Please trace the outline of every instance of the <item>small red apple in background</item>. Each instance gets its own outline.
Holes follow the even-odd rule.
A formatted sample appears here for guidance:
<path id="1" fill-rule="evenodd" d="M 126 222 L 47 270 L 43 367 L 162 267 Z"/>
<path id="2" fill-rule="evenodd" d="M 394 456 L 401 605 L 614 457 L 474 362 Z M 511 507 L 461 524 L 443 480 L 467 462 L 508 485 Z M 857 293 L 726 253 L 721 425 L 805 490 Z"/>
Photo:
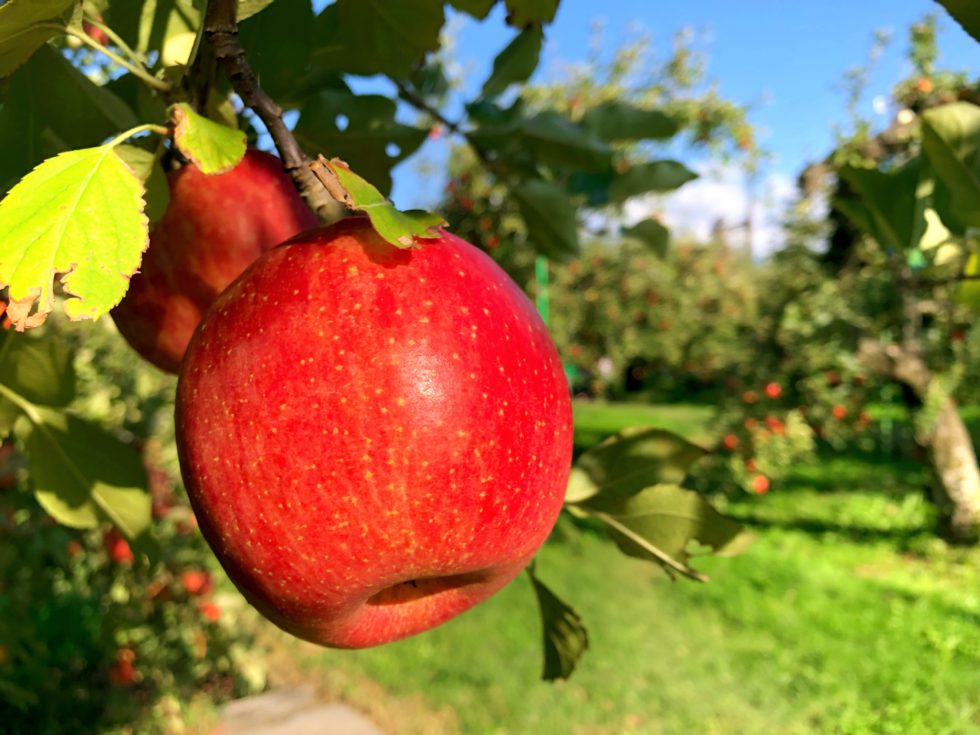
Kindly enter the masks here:
<path id="1" fill-rule="evenodd" d="M 116 661 L 109 670 L 109 676 L 110 680 L 115 686 L 122 687 L 126 687 L 130 686 L 135 682 L 136 676 L 136 669 L 133 662 L 135 659 L 135 652 L 130 648 L 122 648 L 117 651 Z"/>
<path id="2" fill-rule="evenodd" d="M 376 645 L 422 632 L 454 617 L 498 591 L 525 567 L 551 530 L 562 506 L 571 459 L 572 425 L 569 392 L 560 359 L 533 305 L 490 257 L 447 232 L 405 251 L 385 243 L 362 217 L 299 236 L 264 255 L 217 299 L 188 348 L 178 387 L 176 428 L 182 473 L 203 534 L 236 585 L 253 605 L 286 631 L 324 645 L 353 648 Z"/>
<path id="3" fill-rule="evenodd" d="M 131 564 L 134 560 L 134 556 L 130 546 L 127 541 L 116 528 L 112 528 L 106 532 L 103 538 L 103 544 L 106 551 L 112 561 L 119 564 Z"/>
<path id="4" fill-rule="evenodd" d="M 110 41 L 109 37 L 103 29 L 95 25 L 89 21 L 82 21 L 82 30 L 97 43 L 103 46 L 109 45 Z M 95 19 L 101 23 L 103 18 L 99 17 Z"/>
<path id="5" fill-rule="evenodd" d="M 199 603 L 198 609 L 203 617 L 210 622 L 216 623 L 220 620 L 221 614 L 221 608 L 216 603 L 209 601 Z"/>
<path id="6" fill-rule="evenodd" d="M 262 151 L 249 150 L 239 165 L 224 174 L 206 175 L 191 163 L 169 174 L 170 200 L 164 216 L 154 225 L 139 273 L 134 276 L 125 298 L 111 313 L 125 340 L 143 357 L 165 371 L 176 373 L 191 336 L 213 299 L 262 253 L 301 231 L 317 226 L 318 220 L 302 200 L 278 158 Z"/>
<path id="7" fill-rule="evenodd" d="M 771 382 L 766 384 L 764 391 L 769 398 L 773 399 L 777 399 L 782 395 L 782 389 L 779 383 Z"/>
<path id="8" fill-rule="evenodd" d="M 208 572 L 200 570 L 186 570 L 180 574 L 181 584 L 187 594 L 193 596 L 201 596 L 209 594 L 211 592 L 213 585 L 211 576 Z"/>
<path id="9" fill-rule="evenodd" d="M 752 481 L 752 488 L 755 493 L 760 494 L 766 493 L 770 487 L 770 480 L 764 475 L 759 474 L 754 477 Z"/>
<path id="10" fill-rule="evenodd" d="M 845 419 L 847 415 L 847 411 L 846 407 L 840 404 L 836 404 L 832 409 L 832 414 L 834 418 L 841 421 Z"/>
<path id="11" fill-rule="evenodd" d="M 723 446 L 730 451 L 735 450 L 739 444 L 739 440 L 737 436 L 733 434 L 727 434 L 723 439 Z"/>

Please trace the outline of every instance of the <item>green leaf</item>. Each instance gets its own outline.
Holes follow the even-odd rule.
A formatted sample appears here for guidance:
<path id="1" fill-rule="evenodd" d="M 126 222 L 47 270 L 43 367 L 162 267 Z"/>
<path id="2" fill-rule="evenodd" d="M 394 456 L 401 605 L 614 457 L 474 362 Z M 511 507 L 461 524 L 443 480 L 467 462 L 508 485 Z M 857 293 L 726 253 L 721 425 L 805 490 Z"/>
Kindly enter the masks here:
<path id="1" fill-rule="evenodd" d="M 629 228 L 624 228 L 622 232 L 624 237 L 631 238 L 638 240 L 660 257 L 666 257 L 670 234 L 667 227 L 653 219 L 646 219 Z"/>
<path id="2" fill-rule="evenodd" d="M 451 6 L 457 10 L 466 13 L 479 20 L 483 20 L 489 13 L 492 8 L 496 4 L 497 0 L 449 0 Z"/>
<path id="3" fill-rule="evenodd" d="M 315 18 L 311 4 L 307 2 L 286 1 L 277 3 L 263 12 L 253 20 L 242 23 L 239 28 L 239 40 L 248 60 L 264 91 L 283 108 L 301 106 L 310 89 L 310 57 L 319 40 L 316 33 Z"/>
<path id="4" fill-rule="evenodd" d="M 603 141 L 613 141 L 655 139 L 668 139 L 678 132 L 680 126 L 674 118 L 660 111 L 641 109 L 620 101 L 613 100 L 602 104 L 587 111 L 581 123 Z"/>
<path id="5" fill-rule="evenodd" d="M 541 180 L 531 180 L 522 183 L 512 189 L 512 195 L 518 203 L 519 209 L 527 228 L 527 235 L 537 251 L 554 259 L 562 260 L 577 253 L 579 248 L 576 212 L 566 193 L 554 184 Z"/>
<path id="6" fill-rule="evenodd" d="M 691 545 L 711 548 L 716 553 L 732 553 L 745 542 L 740 524 L 717 512 L 700 494 L 673 484 L 658 484 L 625 498 L 617 494 L 597 495 L 575 506 L 604 522 L 617 546 L 627 555 L 656 562 L 669 573 L 678 573 L 704 582 L 706 578 L 687 565 Z"/>
<path id="7" fill-rule="evenodd" d="M 42 163 L 11 190 L 0 203 L 0 231 L 6 235 L 0 257 L 0 285 L 9 285 L 9 315 L 19 330 L 40 324 L 54 308 L 54 279 L 59 273 L 64 291 L 71 296 L 62 305 L 70 319 L 98 318 L 117 304 L 122 298 L 148 244 L 148 223 L 143 211 L 143 185 L 109 145 L 63 153 Z M 37 313 L 30 314 L 36 301 Z"/>
<path id="8" fill-rule="evenodd" d="M 151 519 L 151 502 L 145 470 L 139 457 L 133 449 L 93 424 L 54 409 L 34 407 L 29 415 L 31 428 L 24 437 L 24 449 L 31 462 L 31 473 L 38 503 L 60 523 L 74 528 L 92 528 L 105 521 L 111 522 L 130 538 L 135 537 L 149 526 Z"/>
<path id="9" fill-rule="evenodd" d="M 8 76 L 49 39 L 62 32 L 58 26 L 63 26 L 65 14 L 71 10 L 76 0 L 9 0 L 0 7 L 0 78 Z"/>
<path id="10" fill-rule="evenodd" d="M 410 3 L 385 0 L 338 0 L 322 11 L 317 22 L 317 36 L 321 43 L 311 56 L 313 64 L 323 68 L 363 75 L 386 74 L 395 78 L 407 77 L 415 65 L 422 61 L 426 53 L 439 48 L 439 35 L 444 19 L 443 0 L 416 0 Z"/>
<path id="11" fill-rule="evenodd" d="M 980 313 L 980 254 L 974 253 L 968 257 L 963 274 L 970 278 L 961 282 L 957 290 L 956 297 L 956 301 L 961 304 L 968 306 L 973 312 Z"/>
<path id="12" fill-rule="evenodd" d="M 193 162 L 206 174 L 215 174 L 225 172 L 238 165 L 244 156 L 246 149 L 246 136 L 244 132 L 215 122 L 197 113 L 186 103 L 178 103 L 171 108 L 171 115 L 175 123 L 174 136 L 175 144 L 182 154 Z"/>
<path id="13" fill-rule="evenodd" d="M 152 51 L 161 51 L 160 62 L 165 66 L 185 62 L 194 39 L 201 25 L 205 0 L 147 0 L 143 2 L 117 1 L 111 3 L 104 14 L 107 24 L 139 53 L 145 55 Z"/>
<path id="14" fill-rule="evenodd" d="M 952 198 L 950 205 L 952 214 L 958 221 L 970 226 L 980 227 L 980 107 L 966 102 L 960 102 L 929 109 L 922 114 L 923 147 L 937 176 L 947 185 Z"/>
<path id="15" fill-rule="evenodd" d="M 597 496 L 607 499 L 625 499 L 655 484 L 677 484 L 682 481 L 691 465 L 707 454 L 706 450 L 671 432 L 661 429 L 641 427 L 629 427 L 590 448 L 579 457 L 572 469 L 566 494 L 566 503 L 580 503 Z"/>
<path id="16" fill-rule="evenodd" d="M 874 169 L 845 166 L 840 169 L 839 175 L 845 179 L 860 200 L 866 211 L 862 213 L 857 207 L 838 206 L 845 215 L 852 218 L 855 224 L 877 239 L 882 246 L 905 249 L 916 246 L 925 228 L 923 199 L 931 193 L 931 183 L 925 175 L 923 161 L 920 156 L 894 171 L 884 172 Z"/>
<path id="17" fill-rule="evenodd" d="M 523 28 L 532 24 L 538 25 L 553 22 L 557 9 L 559 0 L 506 0 L 506 6 L 508 10 L 507 22 L 514 27 Z"/>
<path id="18" fill-rule="evenodd" d="M 155 222 L 162 217 L 168 205 L 170 196 L 169 187 L 165 173 L 160 162 L 154 154 L 144 149 L 131 145 L 120 145 L 115 148 L 117 154 L 143 183 L 144 189 L 145 212 L 150 222 Z"/>
<path id="19" fill-rule="evenodd" d="M 0 342 L 0 383 L 32 403 L 51 406 L 66 406 L 75 396 L 75 376 L 72 352 L 65 342 L 53 338 L 6 332 Z"/>
<path id="20" fill-rule="evenodd" d="M 588 131 L 554 111 L 546 111 L 524 121 L 521 127 L 523 138 L 519 144 L 527 147 L 540 162 L 574 169 L 600 171 L 609 167 L 612 159 L 612 149 L 605 143 L 597 139 Z"/>
<path id="21" fill-rule="evenodd" d="M 542 620 L 544 652 L 544 664 L 542 676 L 543 680 L 568 679 L 589 646 L 589 637 L 578 613 L 549 589 L 536 575 L 532 566 L 527 569 L 538 602 Z"/>
<path id="22" fill-rule="evenodd" d="M 242 21 L 258 13 L 266 8 L 274 2 L 274 0 L 238 0 L 237 7 L 237 20 Z M 286 2 L 280 4 L 287 5 L 297 5 L 303 3 L 294 3 Z"/>
<path id="23" fill-rule="evenodd" d="M 980 7 L 975 0 L 937 0 L 962 27 L 963 29 L 977 41 L 980 41 Z"/>
<path id="24" fill-rule="evenodd" d="M 374 229 L 388 242 L 400 248 L 408 248 L 416 246 L 415 239 L 430 239 L 438 237 L 432 230 L 447 224 L 441 216 L 419 210 L 400 211 L 373 186 L 348 168 L 345 163 L 336 159 L 329 161 L 321 157 L 321 162 L 331 170 L 348 194 L 351 208 L 365 212 L 369 218 Z"/>
<path id="25" fill-rule="evenodd" d="M 616 175 L 610 184 L 609 198 L 612 203 L 621 203 L 634 196 L 654 192 L 664 192 L 671 191 L 696 178 L 698 176 L 679 162 L 668 160 L 660 160 L 634 165 L 625 171 Z"/>
<path id="26" fill-rule="evenodd" d="M 75 68 L 52 46 L 44 46 L 10 78 L 2 97 L 3 105 L 0 115 L 0 138 L 11 143 L 0 147 L 0 183 L 5 191 L 45 158 L 66 150 L 98 145 L 112 135 L 138 124 L 131 108 L 108 89 L 97 85 Z"/>
<path id="27" fill-rule="evenodd" d="M 415 151 L 426 139 L 427 131 L 395 121 L 396 102 L 380 95 L 355 95 L 341 91 L 323 91 L 311 99 L 303 108 L 294 131 L 298 141 L 306 148 L 340 158 L 361 175 L 375 184 L 385 195 L 390 191 L 392 167 Z M 341 117 L 346 118 L 346 125 L 341 129 L 337 119 Z M 398 151 L 390 150 L 393 145 Z"/>
<path id="28" fill-rule="evenodd" d="M 481 95 L 491 99 L 501 94 L 512 84 L 525 82 L 532 74 L 538 65 L 543 38 L 543 33 L 540 27 L 530 27 L 521 31 L 494 59 L 492 73 L 483 86 Z"/>

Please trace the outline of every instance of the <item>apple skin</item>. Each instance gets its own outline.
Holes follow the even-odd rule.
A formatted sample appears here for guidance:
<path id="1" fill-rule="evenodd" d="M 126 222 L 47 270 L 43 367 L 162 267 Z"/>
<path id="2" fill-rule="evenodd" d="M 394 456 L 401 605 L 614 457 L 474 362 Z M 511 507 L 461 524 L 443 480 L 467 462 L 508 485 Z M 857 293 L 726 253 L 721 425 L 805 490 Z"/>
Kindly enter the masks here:
<path id="1" fill-rule="evenodd" d="M 170 200 L 163 217 L 154 225 L 142 264 L 122 302 L 111 313 L 124 338 L 140 355 L 164 371 L 176 373 L 194 330 L 215 297 L 263 252 L 302 231 L 316 227 L 319 221 L 303 201 L 276 156 L 257 150 L 248 150 L 239 165 L 223 174 L 205 175 L 192 163 L 168 174 Z"/>
<path id="2" fill-rule="evenodd" d="M 563 503 L 572 454 L 572 416 L 568 387 L 557 353 L 533 305 L 491 258 L 448 232 L 403 251 L 384 242 L 364 218 L 353 218 L 297 237 L 262 256 L 218 298 L 190 344 L 178 381 L 176 427 L 182 474 L 202 532 L 234 583 L 257 609 L 290 634 L 327 646 L 353 649 L 381 644 L 425 631 L 469 609 L 502 588 L 526 566 L 553 527 Z"/>

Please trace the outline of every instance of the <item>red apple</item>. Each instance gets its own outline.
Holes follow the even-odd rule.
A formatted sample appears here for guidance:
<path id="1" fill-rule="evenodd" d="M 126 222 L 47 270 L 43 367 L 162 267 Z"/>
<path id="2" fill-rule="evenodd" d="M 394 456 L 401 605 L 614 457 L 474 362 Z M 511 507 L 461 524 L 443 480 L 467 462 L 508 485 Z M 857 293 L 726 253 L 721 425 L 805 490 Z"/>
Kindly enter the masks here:
<path id="1" fill-rule="evenodd" d="M 116 661 L 109 670 L 109 676 L 110 680 L 115 686 L 122 687 L 129 687 L 136 681 L 136 669 L 133 663 L 135 659 L 135 652 L 130 648 L 122 648 L 117 651 Z"/>
<path id="2" fill-rule="evenodd" d="M 305 229 L 315 227 L 319 221 L 302 200 L 278 158 L 262 151 L 249 150 L 239 165 L 226 173 L 207 176 L 191 163 L 169 174 L 170 202 L 163 216 L 152 229 L 149 247 L 123 301 L 111 313 L 123 336 L 138 353 L 161 369 L 176 373 L 193 331 L 216 296 L 264 251 Z"/>
<path id="3" fill-rule="evenodd" d="M 103 46 L 107 46 L 110 44 L 110 40 L 105 31 L 101 28 L 88 21 L 82 21 L 82 28 L 85 33 L 97 43 Z M 98 16 L 97 21 L 102 23 L 102 18 Z"/>
<path id="4" fill-rule="evenodd" d="M 779 383 L 771 382 L 766 384 L 764 391 L 769 398 L 773 399 L 777 399 L 782 395 L 782 389 Z"/>
<path id="5" fill-rule="evenodd" d="M 364 648 L 416 634 L 449 620 L 501 589 L 526 566 L 551 529 L 561 509 L 571 460 L 572 422 L 569 394 L 560 359 L 533 305 L 490 257 L 448 232 L 404 251 L 385 243 L 362 217 L 299 236 L 264 255 L 217 299 L 188 348 L 177 391 L 177 439 L 183 477 L 204 536 L 244 597 L 276 624 L 298 636 L 331 647 Z"/>
<path id="6" fill-rule="evenodd" d="M 210 622 L 217 623 L 221 617 L 221 608 L 216 603 L 209 601 L 199 603 L 198 609 L 203 617 Z"/>
<path id="7" fill-rule="evenodd" d="M 108 555 L 113 562 L 120 564 L 131 564 L 134 560 L 134 555 L 128 542 L 117 529 L 111 528 L 103 535 L 103 545 Z"/>
<path id="8" fill-rule="evenodd" d="M 770 480 L 764 475 L 759 474 L 752 478 L 752 489 L 757 494 L 764 494 L 770 489 Z"/>
<path id="9" fill-rule="evenodd" d="M 180 574 L 181 584 L 187 594 L 191 596 L 200 596 L 207 595 L 211 592 L 213 585 L 211 576 L 208 572 L 199 570 L 186 570 Z"/>

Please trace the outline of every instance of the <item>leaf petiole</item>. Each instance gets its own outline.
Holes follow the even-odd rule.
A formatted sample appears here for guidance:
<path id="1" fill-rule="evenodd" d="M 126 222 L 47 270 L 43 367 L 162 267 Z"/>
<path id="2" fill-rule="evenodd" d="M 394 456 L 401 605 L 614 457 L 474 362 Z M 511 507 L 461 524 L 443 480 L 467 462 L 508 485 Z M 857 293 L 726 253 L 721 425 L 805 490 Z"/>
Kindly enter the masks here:
<path id="1" fill-rule="evenodd" d="M 142 132 L 150 131 L 162 136 L 169 136 L 169 129 L 165 126 L 151 123 L 147 123 L 129 129 L 121 133 L 104 145 L 111 149 L 128 139 Z"/>
<path id="2" fill-rule="evenodd" d="M 69 27 L 55 23 L 41 23 L 34 27 L 53 29 L 75 38 L 101 53 L 115 63 L 129 71 L 151 87 L 161 92 L 168 93 L 172 91 L 172 84 L 156 78 L 140 65 L 135 64 L 126 59 L 100 43 L 82 30 Z"/>

